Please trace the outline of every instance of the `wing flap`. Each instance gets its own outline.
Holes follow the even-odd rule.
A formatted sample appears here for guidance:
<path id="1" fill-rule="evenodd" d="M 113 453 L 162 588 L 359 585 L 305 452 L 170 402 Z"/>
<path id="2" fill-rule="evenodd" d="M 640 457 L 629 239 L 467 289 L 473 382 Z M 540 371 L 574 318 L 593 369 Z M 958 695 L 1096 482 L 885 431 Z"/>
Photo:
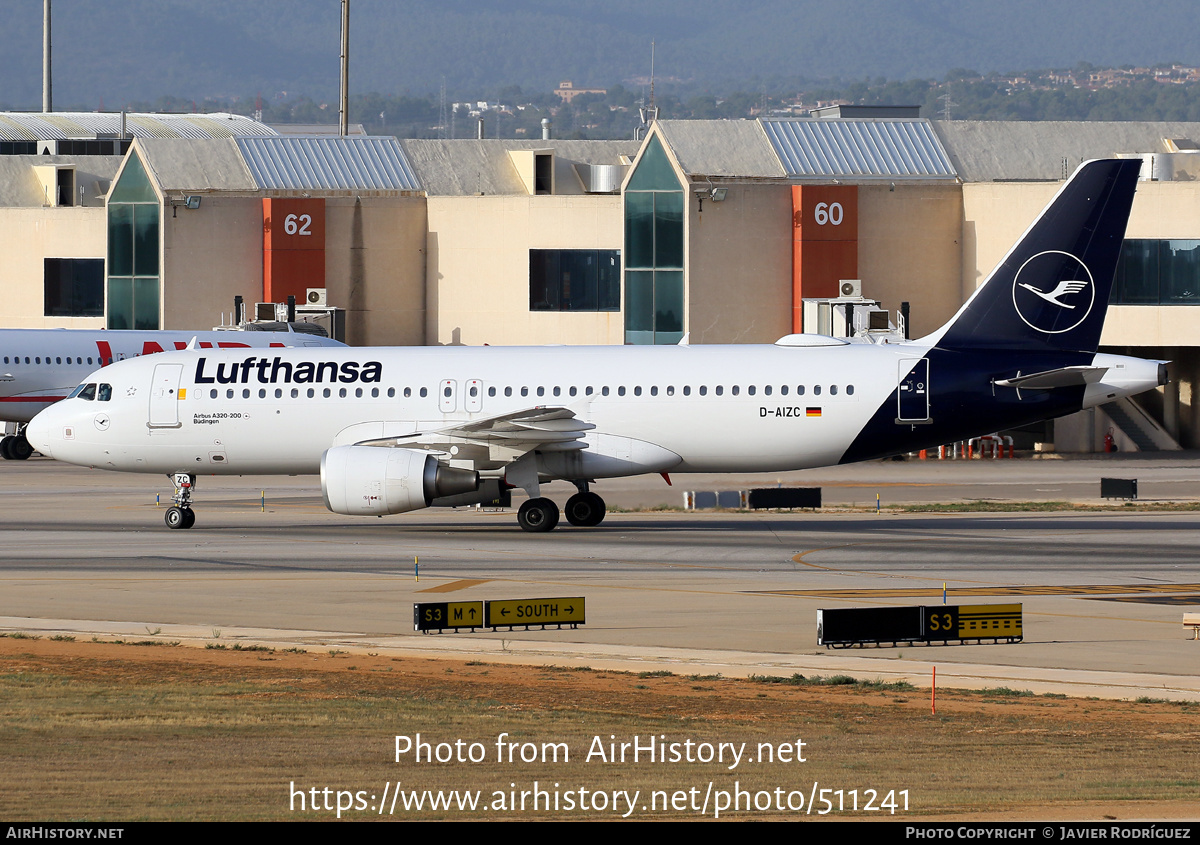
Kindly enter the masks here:
<path id="1" fill-rule="evenodd" d="M 360 440 L 359 444 L 430 451 L 451 454 L 456 461 L 472 461 L 478 465 L 510 462 L 534 450 L 557 451 L 573 451 L 588 448 L 582 438 L 587 432 L 595 429 L 595 425 L 579 419 L 569 409 L 558 407 L 536 407 L 483 419 L 458 422 L 441 427 L 395 436 Z"/>

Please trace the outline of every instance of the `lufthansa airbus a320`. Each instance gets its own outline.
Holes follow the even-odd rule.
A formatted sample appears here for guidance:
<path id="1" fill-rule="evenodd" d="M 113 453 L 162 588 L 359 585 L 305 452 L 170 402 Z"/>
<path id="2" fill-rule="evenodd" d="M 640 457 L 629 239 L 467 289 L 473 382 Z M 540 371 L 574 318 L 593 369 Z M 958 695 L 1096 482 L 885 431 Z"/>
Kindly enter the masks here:
<path id="1" fill-rule="evenodd" d="M 29 442 L 54 459 L 103 469 L 169 474 L 176 482 L 175 505 L 165 515 L 170 528 L 192 527 L 192 489 L 198 474 L 319 474 L 325 503 L 334 513 L 364 515 L 396 514 L 426 507 L 491 501 L 505 488 L 522 488 L 529 497 L 517 513 L 520 526 L 529 531 L 549 531 L 559 522 L 560 508 L 541 489 L 552 480 L 576 487 L 562 510 L 571 525 L 594 526 L 603 520 L 606 506 L 591 486 L 601 479 L 647 473 L 782 471 L 860 461 L 942 444 L 1074 412 L 1165 384 L 1165 363 L 1096 353 L 1141 162 L 1109 159 L 1082 165 L 973 296 L 945 326 L 918 341 L 850 341 L 809 334 L 787 336 L 770 345 L 639 347 L 470 348 L 458 347 L 239 350 L 189 350 L 118 362 L 88 377 L 68 399 L 40 413 L 28 427 Z"/>

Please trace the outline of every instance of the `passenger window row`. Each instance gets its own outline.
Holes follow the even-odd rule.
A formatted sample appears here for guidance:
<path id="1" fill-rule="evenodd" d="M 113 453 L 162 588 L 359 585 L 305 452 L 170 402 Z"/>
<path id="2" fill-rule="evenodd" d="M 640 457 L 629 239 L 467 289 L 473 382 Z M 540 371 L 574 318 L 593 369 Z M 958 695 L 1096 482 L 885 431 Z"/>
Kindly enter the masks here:
<path id="1" fill-rule="evenodd" d="M 61 357 L 55 357 L 52 362 L 50 356 L 46 356 L 44 362 L 41 356 L 23 356 L 3 356 L 3 364 L 31 364 L 61 365 L 65 360 Z M 96 357 L 94 365 L 101 366 L 112 363 L 112 359 L 103 359 Z M 85 362 L 83 357 L 74 357 L 74 364 L 81 365 Z M 93 358 L 90 356 L 86 358 L 86 364 L 93 365 Z M 72 365 L 72 359 L 69 355 L 64 362 L 68 365 Z"/>
<path id="2" fill-rule="evenodd" d="M 269 392 L 277 399 L 284 398 L 285 392 L 284 388 L 276 388 Z M 253 392 L 250 388 L 243 388 L 240 392 L 241 399 L 252 399 Z M 343 387 L 338 389 L 338 398 L 349 398 L 351 389 Z M 225 389 L 225 399 L 235 399 L 239 393 L 235 389 Z M 301 388 L 291 388 L 288 394 L 292 399 L 301 398 Z M 353 390 L 353 398 L 363 398 L 366 394 L 366 390 L 360 387 Z M 269 390 L 260 387 L 257 391 L 257 398 L 262 399 L 268 398 Z M 207 398 L 218 399 L 222 392 L 217 389 L 209 389 Z M 322 398 L 332 398 L 334 388 L 322 388 Z M 316 388 L 306 388 L 305 394 L 306 398 L 316 398 Z M 378 398 L 380 394 L 380 388 L 370 388 L 369 394 L 371 398 Z M 205 399 L 205 391 L 202 387 L 194 392 L 197 399 Z M 396 394 L 396 388 L 388 388 L 386 394 L 388 398 L 394 398 Z M 427 391 L 422 388 L 422 395 L 426 395 Z"/>
<path id="3" fill-rule="evenodd" d="M 603 385 L 598 390 L 591 386 L 582 387 L 583 396 L 644 396 L 677 396 L 675 385 L 647 387 L 634 386 L 630 389 L 622 385 L 615 388 Z M 502 392 L 504 397 L 529 397 L 532 390 L 534 397 L 545 398 L 549 390 L 549 397 L 577 397 L 580 393 L 580 388 L 573 386 L 567 388 L 539 386 L 535 388 L 524 386 L 517 388 L 510 386 L 502 388 L 492 386 L 487 389 L 487 396 L 495 398 Z M 784 385 L 777 387 L 769 385 L 760 387 L 752 385 L 745 387 L 745 396 L 788 396 L 793 389 L 796 396 L 806 395 L 806 385 Z M 812 395 L 820 397 L 825 389 L 830 396 L 838 395 L 840 388 L 848 396 L 854 395 L 854 385 L 846 385 L 842 388 L 837 385 L 812 385 Z M 285 388 L 275 388 L 271 391 L 265 388 L 258 388 L 256 397 L 263 400 L 273 393 L 274 398 L 285 398 Z M 403 398 L 410 398 L 416 393 L 422 398 L 428 397 L 429 389 L 405 387 L 401 391 Z M 712 395 L 725 396 L 726 387 L 721 384 L 711 387 Z M 738 384 L 728 387 L 729 396 L 741 396 L 743 389 Z M 693 386 L 685 385 L 678 389 L 678 395 L 693 396 Z M 696 395 L 709 396 L 710 388 L 706 384 L 695 388 Z M 353 388 L 353 398 L 362 398 L 367 395 L 366 388 Z M 249 399 L 255 394 L 249 387 L 240 390 L 240 398 Z M 337 388 L 337 398 L 349 398 L 350 388 Z M 332 398 L 334 389 L 328 387 L 321 389 L 321 398 Z M 208 389 L 207 398 L 216 399 L 222 395 L 219 389 Z M 308 398 L 317 398 L 317 388 L 309 387 L 303 393 Z M 226 399 L 235 399 L 239 392 L 231 388 L 224 391 Z M 290 388 L 290 398 L 301 398 L 301 388 Z M 369 390 L 370 398 L 379 398 L 381 391 L 376 387 Z M 397 394 L 397 388 L 387 388 L 386 398 L 394 398 Z M 454 391 L 447 385 L 443 390 L 444 398 L 451 398 Z M 206 390 L 201 388 L 196 390 L 196 399 L 206 398 Z M 478 387 L 472 386 L 468 391 L 472 399 L 478 395 Z"/>
<path id="4" fill-rule="evenodd" d="M 752 396 L 760 395 L 767 396 L 775 395 L 787 396 L 793 388 L 787 384 L 777 387 L 771 385 L 761 386 L 750 385 L 745 388 L 745 395 Z M 615 387 L 615 395 L 624 397 L 631 392 L 633 396 L 660 396 L 660 386 L 634 386 L 630 389 L 623 385 Z M 564 388 L 557 386 L 550 388 L 540 386 L 535 388 L 519 387 L 519 396 L 528 397 L 532 389 L 537 397 L 546 397 L 548 389 L 552 398 L 564 395 Z M 598 390 L 592 386 L 582 388 L 583 396 L 608 396 L 613 394 L 613 388 L 602 386 Z M 677 389 L 673 384 L 661 388 L 661 395 L 676 396 Z M 710 386 L 702 385 L 695 388 L 696 395 L 709 396 Z M 738 385 L 728 387 L 729 395 L 736 396 L 742 395 L 743 388 Z M 711 387 L 713 395 L 724 396 L 726 389 L 722 384 Z M 677 392 L 683 396 L 692 396 L 693 386 L 684 385 Z M 579 387 L 572 386 L 565 389 L 567 397 L 576 397 L 580 391 Z M 806 394 L 806 385 L 795 385 L 794 390 L 798 397 Z M 488 397 L 499 396 L 500 387 L 488 387 Z M 505 387 L 502 392 L 505 397 L 512 397 L 517 388 Z M 828 385 L 828 395 L 838 395 L 839 385 Z M 813 395 L 822 395 L 823 385 L 813 385 L 812 390 Z M 846 395 L 854 395 L 854 385 L 845 385 L 844 390 Z M 470 396 L 475 396 L 474 387 Z M 450 395 L 448 387 L 446 396 Z"/>

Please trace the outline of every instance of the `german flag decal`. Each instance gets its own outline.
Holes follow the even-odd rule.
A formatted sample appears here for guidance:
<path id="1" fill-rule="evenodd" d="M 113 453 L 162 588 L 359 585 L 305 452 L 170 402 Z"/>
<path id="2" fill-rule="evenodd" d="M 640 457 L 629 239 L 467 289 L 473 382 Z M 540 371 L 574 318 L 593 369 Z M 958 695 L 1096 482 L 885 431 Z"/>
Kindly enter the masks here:
<path id="1" fill-rule="evenodd" d="M 822 407 L 806 407 L 806 417 L 822 417 Z"/>

